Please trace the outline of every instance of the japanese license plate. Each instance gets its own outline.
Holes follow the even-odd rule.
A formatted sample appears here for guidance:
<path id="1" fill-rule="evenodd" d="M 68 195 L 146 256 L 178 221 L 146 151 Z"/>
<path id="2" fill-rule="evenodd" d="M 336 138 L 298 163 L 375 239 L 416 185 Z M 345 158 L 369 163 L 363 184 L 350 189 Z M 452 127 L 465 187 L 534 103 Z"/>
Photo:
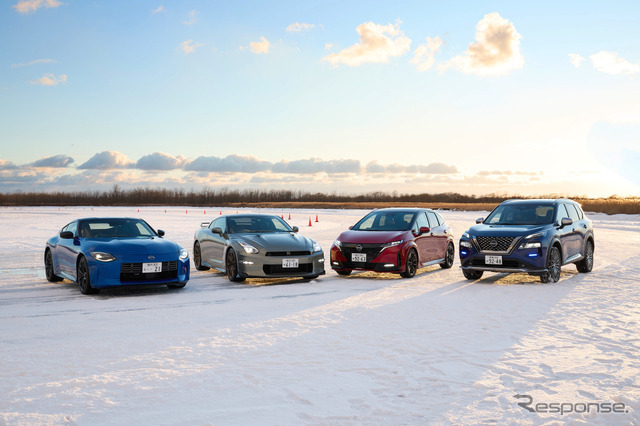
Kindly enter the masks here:
<path id="1" fill-rule="evenodd" d="M 143 263 L 142 266 L 142 272 L 145 273 L 153 273 L 162 272 L 162 262 L 155 262 L 151 263 Z"/>
<path id="2" fill-rule="evenodd" d="M 299 259 L 283 259 L 282 262 L 282 267 L 285 268 L 298 268 L 299 266 Z"/>
<path id="3" fill-rule="evenodd" d="M 485 257 L 485 264 L 490 265 L 502 265 L 502 256 L 494 256 L 488 255 L 486 256 Z"/>
<path id="4" fill-rule="evenodd" d="M 365 262 L 367 261 L 367 257 L 366 253 L 352 253 L 352 262 Z"/>

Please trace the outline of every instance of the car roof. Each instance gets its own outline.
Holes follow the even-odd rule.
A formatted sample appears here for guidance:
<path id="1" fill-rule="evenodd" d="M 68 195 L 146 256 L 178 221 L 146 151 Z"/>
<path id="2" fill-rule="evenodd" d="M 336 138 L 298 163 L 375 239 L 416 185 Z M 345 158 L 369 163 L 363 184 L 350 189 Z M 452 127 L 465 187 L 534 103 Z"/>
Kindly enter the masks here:
<path id="1" fill-rule="evenodd" d="M 511 199 L 503 201 L 501 204 L 546 204 L 553 205 L 564 202 L 569 203 L 573 203 L 578 204 L 574 201 L 569 199 L 562 198 L 557 199 Z"/>
<path id="2" fill-rule="evenodd" d="M 389 208 L 386 208 L 376 209 L 372 211 L 376 211 L 405 212 L 411 212 L 428 211 L 432 211 L 434 210 L 428 208 L 406 207 L 407 208 L 401 207 L 393 207 Z"/>
<path id="3" fill-rule="evenodd" d="M 81 218 L 73 220 L 76 221 L 96 220 L 108 220 L 117 219 L 136 220 L 144 220 L 140 218 L 128 217 L 87 217 L 85 218 Z"/>

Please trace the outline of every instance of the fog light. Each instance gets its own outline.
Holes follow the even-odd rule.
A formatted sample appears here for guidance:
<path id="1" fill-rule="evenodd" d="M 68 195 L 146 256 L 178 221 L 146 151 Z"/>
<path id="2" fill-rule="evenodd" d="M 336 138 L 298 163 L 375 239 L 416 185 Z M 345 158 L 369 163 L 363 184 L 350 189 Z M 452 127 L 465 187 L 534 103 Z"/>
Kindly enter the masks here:
<path id="1" fill-rule="evenodd" d="M 536 253 L 529 253 L 528 256 L 531 257 L 536 257 L 539 255 Z"/>
<path id="2" fill-rule="evenodd" d="M 335 261 L 333 261 L 332 264 L 336 266 L 340 265 L 339 264 L 339 262 Z"/>
<path id="3" fill-rule="evenodd" d="M 460 251 L 460 254 L 462 255 L 466 255 L 469 253 L 466 251 Z"/>
<path id="4" fill-rule="evenodd" d="M 241 263 L 245 264 L 246 265 L 252 265 L 255 263 L 251 261 L 242 261 Z"/>
<path id="5" fill-rule="evenodd" d="M 397 265 L 393 264 L 385 264 L 384 267 L 389 268 L 395 267 Z"/>

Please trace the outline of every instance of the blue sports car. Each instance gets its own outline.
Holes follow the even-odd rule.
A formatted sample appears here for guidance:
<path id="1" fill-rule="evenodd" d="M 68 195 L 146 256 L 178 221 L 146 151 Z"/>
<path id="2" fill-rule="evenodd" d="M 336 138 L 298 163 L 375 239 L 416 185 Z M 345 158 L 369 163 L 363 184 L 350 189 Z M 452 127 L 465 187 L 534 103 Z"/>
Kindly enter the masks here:
<path id="1" fill-rule="evenodd" d="M 109 288 L 132 285 L 166 285 L 171 288 L 183 288 L 189 279 L 190 266 L 188 252 L 178 244 L 164 238 L 164 231 L 160 230 L 156 231 L 143 220 L 134 218 L 85 218 L 76 220 L 64 226 L 58 234 L 47 241 L 44 256 L 46 279 L 51 282 L 57 282 L 65 278 L 78 283 L 82 294 L 95 294 L 102 288 Z"/>

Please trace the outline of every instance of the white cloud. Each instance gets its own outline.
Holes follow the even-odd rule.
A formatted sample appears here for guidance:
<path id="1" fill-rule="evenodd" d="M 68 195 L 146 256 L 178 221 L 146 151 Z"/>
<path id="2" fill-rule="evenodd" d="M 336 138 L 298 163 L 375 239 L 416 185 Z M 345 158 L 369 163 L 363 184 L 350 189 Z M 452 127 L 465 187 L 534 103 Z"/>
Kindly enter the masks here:
<path id="1" fill-rule="evenodd" d="M 35 80 L 29 82 L 32 84 L 50 86 L 56 86 L 59 84 L 67 82 L 67 75 L 63 74 L 56 77 L 54 74 L 44 74 L 42 78 Z"/>
<path id="2" fill-rule="evenodd" d="M 64 155 L 56 155 L 54 156 L 46 157 L 36 161 L 30 165 L 33 167 L 60 168 L 64 168 L 68 166 L 74 162 L 74 158 Z"/>
<path id="3" fill-rule="evenodd" d="M 207 172 L 226 172 L 249 173 L 253 173 L 270 169 L 272 165 L 270 162 L 262 161 L 252 156 L 230 155 L 224 158 L 212 156 L 201 156 L 189 163 L 185 165 L 184 170 L 188 171 Z"/>
<path id="4" fill-rule="evenodd" d="M 585 58 L 578 54 L 568 54 L 570 62 L 575 68 L 579 68 L 584 60 L 585 60 Z"/>
<path id="5" fill-rule="evenodd" d="M 182 49 L 185 54 L 194 53 L 196 48 L 203 46 L 205 44 L 197 43 L 194 44 L 192 40 L 186 40 L 180 44 L 180 48 Z"/>
<path id="6" fill-rule="evenodd" d="M 97 169 L 102 170 L 119 169 L 130 168 L 134 166 L 134 164 L 126 155 L 116 151 L 104 151 L 96 154 L 89 160 L 78 167 L 80 169 Z"/>
<path id="7" fill-rule="evenodd" d="M 618 75 L 623 74 L 630 75 L 640 73 L 640 64 L 633 64 L 622 58 L 615 52 L 601 51 L 589 57 L 594 67 L 600 72 L 611 75 Z"/>
<path id="8" fill-rule="evenodd" d="M 250 42 L 250 49 L 253 53 L 260 54 L 266 54 L 269 52 L 270 44 L 270 43 L 263 35 L 260 40 L 261 41 L 254 42 Z"/>
<path id="9" fill-rule="evenodd" d="M 317 158 L 310 158 L 310 159 L 290 161 L 284 160 L 274 164 L 271 170 L 275 173 L 313 174 L 323 172 L 328 174 L 343 173 L 358 173 L 361 168 L 359 160 L 344 159 L 340 160 L 324 160 Z"/>
<path id="10" fill-rule="evenodd" d="M 323 60 L 328 62 L 334 66 L 338 66 L 340 63 L 350 66 L 358 66 L 364 63 L 388 63 L 391 57 L 400 56 L 409 51 L 411 40 L 403 35 L 405 34 L 399 28 L 399 24 L 378 25 L 372 22 L 360 24 L 356 29 L 360 37 L 360 43 L 357 43 L 339 52 L 325 56 Z"/>
<path id="11" fill-rule="evenodd" d="M 296 22 L 291 24 L 286 28 L 287 33 L 288 32 L 295 32 L 308 31 L 314 28 L 315 24 L 303 23 Z"/>
<path id="12" fill-rule="evenodd" d="M 184 24 L 187 25 L 191 26 L 195 24 L 197 21 L 198 13 L 200 13 L 196 10 L 193 10 L 189 12 L 187 21 L 184 21 Z"/>
<path id="13" fill-rule="evenodd" d="M 365 172 L 374 174 L 379 173 L 390 173 L 395 174 L 399 173 L 416 174 L 455 174 L 459 172 L 456 166 L 437 162 L 431 163 L 427 165 L 401 165 L 396 163 L 387 165 L 381 165 L 376 160 L 367 164 L 365 168 Z"/>
<path id="14" fill-rule="evenodd" d="M 475 42 L 472 42 L 464 53 L 451 59 L 439 69 L 443 71 L 449 68 L 453 68 L 465 73 L 483 76 L 498 76 L 508 74 L 512 71 L 522 68 L 524 60 L 520 51 L 520 41 L 522 37 L 516 30 L 514 25 L 506 19 L 502 18 L 498 13 L 491 13 L 486 15 L 478 23 L 476 27 Z"/>
<path id="15" fill-rule="evenodd" d="M 426 71 L 432 68 L 435 62 L 435 54 L 438 53 L 443 43 L 442 39 L 439 37 L 432 38 L 426 37 L 426 43 L 418 46 L 415 51 L 413 57 L 410 62 L 417 65 L 418 71 Z"/>
<path id="16" fill-rule="evenodd" d="M 151 11 L 152 14 L 155 14 L 166 11 L 163 5 L 161 5 Z"/>
<path id="17" fill-rule="evenodd" d="M 143 170 L 156 170 L 165 171 L 182 168 L 187 163 L 187 159 L 181 155 L 175 156 L 160 152 L 156 152 L 142 157 L 137 161 L 135 168 Z"/>
<path id="18" fill-rule="evenodd" d="M 63 4 L 56 0 L 20 0 L 17 4 L 13 5 L 17 12 L 22 14 L 26 14 L 34 12 L 43 7 L 50 8 L 54 8 L 58 7 Z"/>
<path id="19" fill-rule="evenodd" d="M 38 59 L 27 63 L 17 64 L 12 64 L 12 67 L 15 68 L 29 66 L 39 64 L 43 64 L 55 62 L 55 60 L 51 59 Z"/>

